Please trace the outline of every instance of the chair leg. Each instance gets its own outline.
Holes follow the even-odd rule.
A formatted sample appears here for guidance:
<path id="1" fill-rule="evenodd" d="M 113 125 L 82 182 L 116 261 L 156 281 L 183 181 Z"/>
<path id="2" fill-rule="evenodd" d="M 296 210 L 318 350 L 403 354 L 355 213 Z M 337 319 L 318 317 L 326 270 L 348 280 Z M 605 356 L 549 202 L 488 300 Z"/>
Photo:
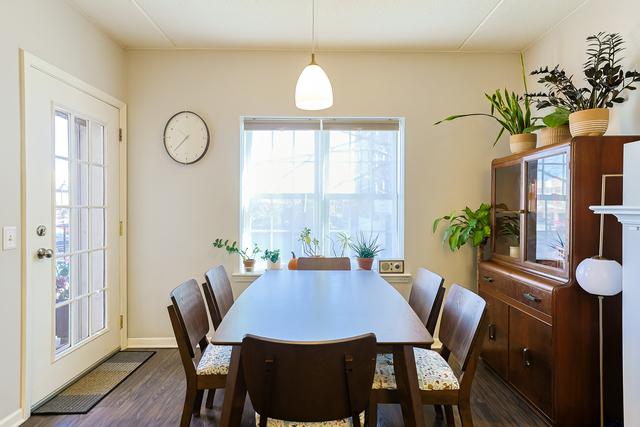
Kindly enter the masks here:
<path id="1" fill-rule="evenodd" d="M 208 409 L 212 409 L 215 396 L 216 389 L 209 389 L 207 393 L 206 408 Z"/>
<path id="2" fill-rule="evenodd" d="M 436 414 L 436 417 L 440 419 L 444 418 L 444 414 L 442 405 L 434 405 L 434 410 Z"/>
<path id="3" fill-rule="evenodd" d="M 447 426 L 451 427 L 455 427 L 455 420 L 452 406 L 450 405 L 444 405 L 444 409 L 446 416 Z"/>
<path id="4" fill-rule="evenodd" d="M 182 414 L 180 424 L 181 427 L 189 427 L 196 399 L 197 391 L 195 387 L 191 387 L 187 382 L 187 386 L 185 396 L 185 400 Z"/>
<path id="5" fill-rule="evenodd" d="M 194 412 L 192 412 L 194 416 L 199 417 L 202 404 L 203 397 L 204 395 L 204 390 L 197 390 L 196 395 L 196 397 L 193 404 L 192 411 Z"/>
<path id="6" fill-rule="evenodd" d="M 365 414 L 365 425 L 368 427 L 377 427 L 377 403 L 372 401 L 370 401 L 368 408 Z"/>
<path id="7" fill-rule="evenodd" d="M 458 409 L 463 427 L 473 427 L 472 413 L 471 408 L 469 402 L 459 402 Z"/>

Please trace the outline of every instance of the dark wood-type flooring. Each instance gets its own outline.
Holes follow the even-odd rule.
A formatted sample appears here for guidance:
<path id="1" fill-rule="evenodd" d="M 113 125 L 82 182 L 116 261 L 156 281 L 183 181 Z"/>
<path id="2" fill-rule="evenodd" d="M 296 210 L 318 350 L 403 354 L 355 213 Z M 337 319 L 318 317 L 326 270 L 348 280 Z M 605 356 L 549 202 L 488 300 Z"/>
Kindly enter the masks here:
<path id="1" fill-rule="evenodd" d="M 33 416 L 22 425 L 35 427 L 52 426 L 178 426 L 183 403 L 185 383 L 183 369 L 176 349 L 162 349 L 105 398 L 86 415 L 48 416 Z M 488 426 L 546 427 L 547 425 L 532 409 L 480 361 L 472 392 L 472 407 L 474 418 L 474 425 L 479 427 Z M 217 391 L 213 410 L 208 410 L 203 406 L 201 416 L 192 420 L 191 426 L 218 426 L 223 398 L 223 392 Z M 379 411 L 378 426 L 388 427 L 403 426 L 401 411 L 398 405 L 381 405 Z M 437 427 L 446 425 L 444 420 L 436 418 L 432 407 L 424 406 L 427 426 Z M 243 427 L 255 426 L 253 411 L 247 398 L 243 419 Z M 456 418 L 457 426 L 461 423 Z"/>

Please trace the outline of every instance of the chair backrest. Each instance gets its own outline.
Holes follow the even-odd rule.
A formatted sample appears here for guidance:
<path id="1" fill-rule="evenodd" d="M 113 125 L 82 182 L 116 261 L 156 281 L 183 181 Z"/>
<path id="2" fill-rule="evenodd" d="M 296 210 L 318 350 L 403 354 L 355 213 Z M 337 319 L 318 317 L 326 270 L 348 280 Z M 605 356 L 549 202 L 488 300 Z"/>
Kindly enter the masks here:
<path id="1" fill-rule="evenodd" d="M 485 300 L 475 293 L 459 285 L 455 284 L 450 287 L 449 292 L 444 305 L 439 334 L 439 339 L 444 344 L 443 357 L 447 358 L 449 353 L 453 355 L 464 373 L 470 361 L 475 364 L 483 338 L 480 332 L 486 332 L 485 323 L 486 304 Z"/>
<path id="2" fill-rule="evenodd" d="M 203 284 L 203 289 L 207 304 L 214 328 L 217 329 L 226 314 L 233 304 L 234 300 L 232 289 L 227 273 L 222 265 L 218 265 L 205 273 L 206 283 Z"/>
<path id="3" fill-rule="evenodd" d="M 351 260 L 347 257 L 298 257 L 297 268 L 299 270 L 351 270 Z"/>
<path id="4" fill-rule="evenodd" d="M 443 284 L 444 280 L 442 277 L 424 268 L 419 268 L 413 282 L 409 300 L 409 304 L 425 326 L 431 335 L 433 335 L 438 318 L 441 309 L 445 291 Z"/>
<path id="5" fill-rule="evenodd" d="M 246 385 L 253 407 L 261 417 L 261 423 L 268 418 L 302 422 L 315 422 L 328 421 L 352 417 L 355 425 L 359 424 L 358 414 L 366 409 L 369 401 L 376 363 L 376 338 L 373 333 L 342 340 L 322 342 L 294 342 L 276 341 L 249 335 L 244 338 L 242 346 L 242 362 Z"/>
<path id="6" fill-rule="evenodd" d="M 207 335 L 209 331 L 209 325 L 205 305 L 196 280 L 192 279 L 183 283 L 171 291 L 170 296 L 172 303 L 168 308 L 175 336 L 180 350 L 186 350 L 190 358 L 194 358 L 196 353 L 195 348 L 199 344 L 202 352 L 208 344 Z"/>

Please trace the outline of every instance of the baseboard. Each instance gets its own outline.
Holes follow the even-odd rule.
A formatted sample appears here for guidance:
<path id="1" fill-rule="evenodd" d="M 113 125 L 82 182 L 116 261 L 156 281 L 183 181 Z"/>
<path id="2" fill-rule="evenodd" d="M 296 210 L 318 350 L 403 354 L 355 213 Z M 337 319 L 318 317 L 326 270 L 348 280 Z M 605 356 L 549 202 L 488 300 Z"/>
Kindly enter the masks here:
<path id="1" fill-rule="evenodd" d="M 22 411 L 19 409 L 13 413 L 0 420 L 0 427 L 16 427 L 23 423 L 25 421 L 22 416 Z"/>
<path id="2" fill-rule="evenodd" d="M 128 344 L 127 348 L 131 349 L 132 348 L 177 348 L 177 344 L 174 337 L 167 337 L 145 338 L 136 338 L 128 337 Z"/>

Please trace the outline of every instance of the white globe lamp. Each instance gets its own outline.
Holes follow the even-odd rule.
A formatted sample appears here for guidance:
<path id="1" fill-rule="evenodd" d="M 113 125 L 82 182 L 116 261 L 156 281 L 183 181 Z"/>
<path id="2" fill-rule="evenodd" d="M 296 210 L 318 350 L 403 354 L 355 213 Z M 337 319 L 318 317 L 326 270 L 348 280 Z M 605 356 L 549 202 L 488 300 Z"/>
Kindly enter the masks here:
<path id="1" fill-rule="evenodd" d="M 611 296 L 616 295 L 622 291 L 622 265 L 616 261 L 597 256 L 583 260 L 578 266 L 576 270 L 576 278 L 580 286 L 586 291 L 591 294 L 602 296 Z"/>
<path id="2" fill-rule="evenodd" d="M 331 82 L 325 72 L 315 61 L 315 55 L 312 53 L 311 62 L 303 70 L 298 79 L 295 92 L 295 103 L 297 108 L 304 110 L 322 110 L 333 106 L 333 94 Z"/>

